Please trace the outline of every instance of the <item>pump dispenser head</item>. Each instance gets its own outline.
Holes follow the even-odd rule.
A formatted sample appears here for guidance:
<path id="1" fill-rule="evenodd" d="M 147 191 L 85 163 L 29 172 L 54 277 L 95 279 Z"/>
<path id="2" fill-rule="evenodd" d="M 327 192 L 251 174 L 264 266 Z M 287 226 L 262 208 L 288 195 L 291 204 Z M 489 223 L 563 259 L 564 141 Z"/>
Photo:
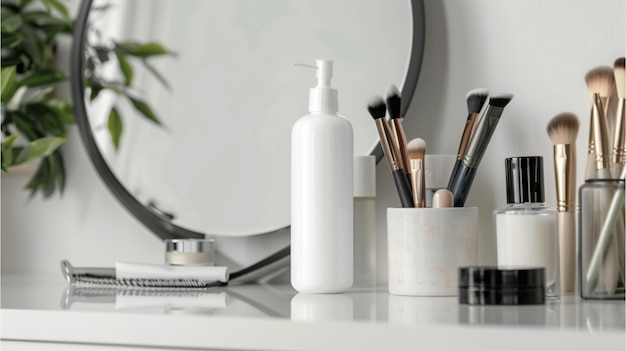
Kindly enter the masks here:
<path id="1" fill-rule="evenodd" d="M 333 60 L 317 59 L 315 66 L 306 64 L 295 64 L 299 66 L 317 69 L 316 70 L 317 86 L 310 89 L 309 102 L 309 113 L 320 112 L 330 114 L 336 114 L 338 110 L 338 94 L 336 89 L 330 88 L 331 80 L 333 73 Z"/>

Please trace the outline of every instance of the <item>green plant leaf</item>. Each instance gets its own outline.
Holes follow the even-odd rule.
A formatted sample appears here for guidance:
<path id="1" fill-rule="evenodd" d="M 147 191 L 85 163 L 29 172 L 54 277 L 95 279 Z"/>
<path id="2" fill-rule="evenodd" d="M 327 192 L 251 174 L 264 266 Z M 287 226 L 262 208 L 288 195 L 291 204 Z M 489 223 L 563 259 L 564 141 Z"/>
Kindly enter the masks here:
<path id="1" fill-rule="evenodd" d="M 44 157 L 49 155 L 65 142 L 67 140 L 65 138 L 53 137 L 44 137 L 31 142 L 23 148 L 15 160 L 15 164 L 20 164 L 40 157 Z"/>
<path id="2" fill-rule="evenodd" d="M 72 29 L 72 23 L 68 20 L 56 17 L 45 11 L 33 11 L 22 15 L 24 22 L 28 23 L 45 32 L 46 43 L 60 33 L 71 33 Z"/>
<path id="3" fill-rule="evenodd" d="M 37 192 L 37 191 L 41 191 L 44 197 L 47 198 L 53 194 L 55 187 L 54 170 L 55 172 L 54 166 L 50 157 L 45 158 L 41 159 L 37 170 L 34 176 L 30 180 L 26 187 L 26 188 L 31 190 L 30 197 L 34 196 Z"/>
<path id="4" fill-rule="evenodd" d="M 24 86 L 32 88 L 55 84 L 65 80 L 66 78 L 65 74 L 59 70 L 51 68 L 44 69 L 35 71 L 31 74 L 18 82 L 18 86 Z"/>
<path id="5" fill-rule="evenodd" d="M 12 15 L 13 15 L 17 12 L 19 12 L 19 8 L 14 4 L 13 4 L 6 2 L 1 2 L 0 20 L 3 21 Z"/>
<path id="6" fill-rule="evenodd" d="M 17 134 L 7 136 L 2 142 L 1 145 L 1 150 L 2 158 L 1 167 L 4 172 L 7 172 L 7 168 L 12 165 L 13 159 L 13 153 L 12 155 L 13 148 L 12 143 L 20 136 Z"/>
<path id="7" fill-rule="evenodd" d="M 154 75 L 167 90 L 171 90 L 171 88 L 168 82 L 160 73 L 157 69 L 146 60 L 142 60 L 142 62 L 147 69 Z"/>
<path id="8" fill-rule="evenodd" d="M 35 128 L 38 127 L 27 118 L 29 117 L 24 115 L 20 112 L 7 112 L 7 116 L 14 122 L 15 126 L 20 133 L 27 139 L 31 141 L 39 138 L 39 135 Z"/>
<path id="9" fill-rule="evenodd" d="M 115 107 L 113 107 L 110 112 L 107 125 L 110 136 L 116 150 L 118 149 L 121 136 L 123 131 L 123 127 L 121 119 L 119 113 Z"/>
<path id="10" fill-rule="evenodd" d="M 55 8 L 63 17 L 69 20 L 69 13 L 66 7 L 62 4 L 56 0 L 42 0 L 43 2 L 48 4 Z"/>
<path id="11" fill-rule="evenodd" d="M 122 72 L 124 76 L 125 80 L 125 85 L 128 86 L 131 84 L 133 77 L 133 69 L 129 62 L 128 61 L 126 55 L 123 54 L 118 52 L 116 54 L 118 61 L 120 69 Z"/>
<path id="12" fill-rule="evenodd" d="M 45 159 L 40 161 L 40 162 L 36 172 L 31 178 L 27 184 L 25 188 L 31 189 L 30 196 L 33 197 L 42 185 L 44 181 L 49 175 L 49 171 Z"/>
<path id="13" fill-rule="evenodd" d="M 29 12 L 22 15 L 22 19 L 26 22 L 39 26 L 49 25 L 53 24 L 54 25 L 60 25 L 67 24 L 67 22 L 58 18 L 53 16 L 45 11 L 32 11 L 34 12 Z"/>
<path id="14" fill-rule="evenodd" d="M 41 119 L 36 116 L 30 115 L 26 112 L 22 111 L 14 112 L 13 118 L 15 125 L 18 130 L 24 137 L 30 141 L 33 141 L 43 137 L 47 136 L 44 125 Z"/>
<path id="15" fill-rule="evenodd" d="M 161 123 L 156 115 L 148 105 L 144 102 L 135 98 L 128 96 L 128 97 L 135 108 L 137 110 L 150 120 L 157 124 L 157 125 L 161 125 Z"/>
<path id="16" fill-rule="evenodd" d="M 2 68 L 0 72 L 1 88 L 1 96 L 0 98 L 2 103 L 7 103 L 11 98 L 15 92 L 16 86 L 15 88 L 16 66 L 6 67 Z"/>
<path id="17" fill-rule="evenodd" d="M 20 65 L 24 66 L 27 62 L 24 62 L 25 55 L 21 55 L 21 53 L 15 52 L 18 50 L 13 50 L 9 48 L 9 50 L 2 50 L 4 51 L 8 51 L 7 55 L 2 57 L 0 61 L 1 65 L 2 68 L 6 67 L 15 66 L 20 67 Z"/>
<path id="18" fill-rule="evenodd" d="M 26 116 L 31 120 L 32 124 L 36 126 L 41 134 L 46 135 L 52 135 L 58 137 L 66 137 L 66 128 L 61 115 L 55 110 L 40 102 L 40 103 L 27 104 L 24 111 Z"/>
<path id="19" fill-rule="evenodd" d="M 23 38 L 23 46 L 25 52 L 36 67 L 41 68 L 46 66 L 44 51 L 47 44 L 38 36 L 36 31 L 29 25 L 22 25 L 19 30 L 19 31 Z"/>
<path id="20" fill-rule="evenodd" d="M 15 15 L 10 16 L 3 20 L 1 24 L 1 29 L 3 33 L 3 35 L 8 32 L 9 33 L 15 33 L 22 25 L 24 21 L 20 15 L 15 14 Z"/>
<path id="21" fill-rule="evenodd" d="M 96 82 L 92 82 L 90 85 L 90 101 L 92 101 L 96 99 L 99 94 L 104 88 L 100 83 Z"/>
<path id="22" fill-rule="evenodd" d="M 12 48 L 16 46 L 22 42 L 22 37 L 20 33 L 2 33 L 1 40 L 1 47 L 4 49 Z"/>
<path id="23" fill-rule="evenodd" d="M 144 43 L 130 42 L 124 42 L 117 45 L 116 49 L 128 55 L 137 57 L 142 58 L 146 58 L 154 56 L 166 55 L 171 53 L 167 51 L 164 47 L 159 44 L 155 42 Z"/>
<path id="24" fill-rule="evenodd" d="M 28 4 L 32 2 L 32 0 L 20 0 L 20 5 L 19 5 L 22 9 L 28 5 Z"/>
<path id="25" fill-rule="evenodd" d="M 56 111 L 59 116 L 62 123 L 66 124 L 73 124 L 75 121 L 74 112 L 72 104 L 68 101 L 58 98 L 48 98 L 43 101 L 43 104 L 49 108 Z"/>
<path id="26" fill-rule="evenodd" d="M 57 185 L 61 194 L 63 193 L 65 187 L 66 179 L 66 174 L 63 157 L 61 151 L 57 149 L 57 150 L 52 153 L 51 156 L 54 165 L 53 170 L 54 177 L 56 180 Z"/>

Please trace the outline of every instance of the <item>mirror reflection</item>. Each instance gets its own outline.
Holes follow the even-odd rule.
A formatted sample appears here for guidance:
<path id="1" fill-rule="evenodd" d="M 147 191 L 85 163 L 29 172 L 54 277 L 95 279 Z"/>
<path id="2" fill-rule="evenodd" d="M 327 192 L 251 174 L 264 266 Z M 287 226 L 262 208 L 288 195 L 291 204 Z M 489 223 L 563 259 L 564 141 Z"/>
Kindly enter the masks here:
<path id="1" fill-rule="evenodd" d="M 370 153 L 377 140 L 376 130 L 366 110 L 367 100 L 373 95 L 380 95 L 392 83 L 402 88 L 408 71 L 412 45 L 411 2 L 404 1 L 309 0 L 305 1 L 207 0 L 170 1 L 162 0 L 95 2 L 89 17 L 90 29 L 88 39 L 107 45 L 147 43 L 163 48 L 167 53 L 144 57 L 140 55 L 112 56 L 101 66 L 102 79 L 120 83 L 115 88 L 125 91 L 147 106 L 148 110 L 114 89 L 103 89 L 95 99 L 87 101 L 89 117 L 101 152 L 124 186 L 142 203 L 152 206 L 179 225 L 202 233 L 231 236 L 250 235 L 271 232 L 290 224 L 290 147 L 291 127 L 298 118 L 308 113 L 308 92 L 316 83 L 314 71 L 294 66 L 294 62 L 310 64 L 317 58 L 335 59 L 333 85 L 339 92 L 339 113 L 353 124 L 356 156 Z M 112 108 L 119 116 L 119 145 L 110 137 Z M 129 65 L 133 83 L 127 86 Z"/>

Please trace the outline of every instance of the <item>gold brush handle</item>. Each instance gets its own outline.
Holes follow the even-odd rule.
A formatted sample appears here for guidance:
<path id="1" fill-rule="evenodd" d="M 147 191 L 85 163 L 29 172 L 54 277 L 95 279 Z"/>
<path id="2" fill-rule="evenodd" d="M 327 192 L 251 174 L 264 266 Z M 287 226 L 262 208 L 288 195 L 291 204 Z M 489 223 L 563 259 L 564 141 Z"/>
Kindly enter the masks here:
<path id="1" fill-rule="evenodd" d="M 575 212 L 558 212 L 559 243 L 560 272 L 561 282 L 561 288 L 562 292 L 573 292 L 575 288 L 575 255 L 576 237 Z"/>

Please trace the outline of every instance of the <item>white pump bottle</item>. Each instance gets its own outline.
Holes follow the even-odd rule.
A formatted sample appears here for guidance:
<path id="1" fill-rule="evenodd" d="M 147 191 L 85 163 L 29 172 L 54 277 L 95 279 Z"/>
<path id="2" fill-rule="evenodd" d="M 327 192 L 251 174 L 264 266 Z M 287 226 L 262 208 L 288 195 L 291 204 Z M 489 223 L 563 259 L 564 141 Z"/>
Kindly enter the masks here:
<path id="1" fill-rule="evenodd" d="M 337 114 L 338 108 L 337 90 L 330 88 L 333 60 L 316 60 L 316 75 L 318 82 L 315 88 L 310 89 L 309 114 L 300 118 L 294 125 L 292 131 L 291 162 L 291 284 L 298 291 L 304 293 L 339 293 L 351 288 L 353 281 L 353 132 L 350 122 Z"/>

